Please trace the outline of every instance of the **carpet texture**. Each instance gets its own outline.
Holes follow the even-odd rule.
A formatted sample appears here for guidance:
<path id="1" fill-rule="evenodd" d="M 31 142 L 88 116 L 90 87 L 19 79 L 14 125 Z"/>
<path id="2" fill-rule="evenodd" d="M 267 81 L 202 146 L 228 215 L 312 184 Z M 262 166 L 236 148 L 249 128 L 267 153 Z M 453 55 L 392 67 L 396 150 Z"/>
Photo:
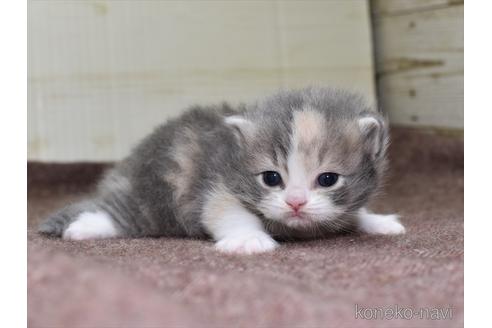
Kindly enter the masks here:
<path id="1" fill-rule="evenodd" d="M 105 166 L 92 164 L 52 165 L 28 163 L 28 327 L 362 327 L 463 327 L 463 139 L 399 128 L 392 131 L 393 141 L 390 149 L 391 169 L 384 193 L 374 200 L 370 208 L 381 213 L 399 213 L 408 232 L 403 236 L 374 236 L 351 234 L 320 240 L 285 243 L 273 253 L 250 256 L 236 256 L 217 253 L 210 241 L 173 239 L 121 239 L 77 242 L 49 238 L 36 234 L 36 226 L 42 218 L 58 207 L 85 196 Z"/>

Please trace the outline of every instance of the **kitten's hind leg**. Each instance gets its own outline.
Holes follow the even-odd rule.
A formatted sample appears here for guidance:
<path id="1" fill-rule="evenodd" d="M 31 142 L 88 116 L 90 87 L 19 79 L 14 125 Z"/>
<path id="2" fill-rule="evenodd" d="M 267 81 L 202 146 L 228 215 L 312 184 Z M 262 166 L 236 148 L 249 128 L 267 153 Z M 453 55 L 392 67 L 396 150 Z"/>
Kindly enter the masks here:
<path id="1" fill-rule="evenodd" d="M 74 240 L 97 239 L 117 237 L 121 235 L 120 231 L 117 228 L 113 220 L 109 214 L 103 211 L 95 211 L 93 212 L 83 212 L 76 217 L 75 219 L 67 228 L 63 233 L 62 238 L 68 240 Z"/>
<path id="2" fill-rule="evenodd" d="M 46 221 L 41 224 L 38 230 L 41 233 L 54 236 L 63 237 L 63 239 L 74 240 L 95 239 L 117 237 L 122 235 L 122 230 L 118 228 L 110 214 L 99 207 L 95 201 L 88 200 L 71 205 L 64 208 L 50 216 Z"/>
<path id="3" fill-rule="evenodd" d="M 405 234 L 405 228 L 399 221 L 399 216 L 394 214 L 390 215 L 383 215 L 370 213 L 364 208 L 359 210 L 357 217 L 357 224 L 360 231 L 371 234 L 382 234 L 386 235 Z"/>
<path id="4" fill-rule="evenodd" d="M 204 225 L 214 238 L 216 242 L 215 246 L 217 250 L 227 253 L 246 254 L 260 253 L 270 251 L 276 248 L 278 244 L 265 230 L 260 219 L 245 209 L 235 197 L 231 195 L 226 191 L 214 191 L 208 198 L 204 206 L 203 219 Z"/>

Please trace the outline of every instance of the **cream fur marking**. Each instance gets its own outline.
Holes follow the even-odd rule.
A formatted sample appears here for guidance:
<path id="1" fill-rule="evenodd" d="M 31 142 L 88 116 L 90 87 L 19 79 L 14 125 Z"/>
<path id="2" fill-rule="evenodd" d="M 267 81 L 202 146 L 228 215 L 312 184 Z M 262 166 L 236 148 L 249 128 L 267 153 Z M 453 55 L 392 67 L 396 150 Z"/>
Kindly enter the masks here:
<path id="1" fill-rule="evenodd" d="M 325 120 L 321 113 L 312 110 L 294 111 L 294 118 L 292 128 L 291 147 L 287 161 L 289 181 L 288 184 L 296 188 L 302 187 L 307 188 L 306 184 L 312 177 L 308 177 L 308 172 L 315 171 L 316 167 L 311 155 L 319 152 L 316 146 L 318 139 L 322 138 L 325 134 L 323 127 Z"/>
<path id="2" fill-rule="evenodd" d="M 325 133 L 324 126 L 325 126 L 324 122 L 325 120 L 323 116 L 320 112 L 312 110 L 306 109 L 306 110 L 294 112 L 294 120 L 293 124 L 294 128 L 293 130 L 294 140 L 297 140 L 298 143 L 308 144 L 316 141 L 316 139 L 322 137 Z"/>
<path id="3" fill-rule="evenodd" d="M 365 208 L 359 209 L 358 218 L 358 223 L 359 229 L 363 232 L 371 234 L 381 234 L 388 235 L 405 234 L 405 228 L 399 221 L 399 216 L 394 214 L 390 215 L 386 215 L 372 214 L 368 212 Z"/>
<path id="4" fill-rule="evenodd" d="M 63 239 L 70 240 L 98 239 L 116 237 L 120 235 L 114 224 L 112 219 L 108 213 L 101 211 L 95 212 L 82 212 L 69 226 L 63 233 Z"/>
<path id="5" fill-rule="evenodd" d="M 203 211 L 203 221 L 205 226 L 217 242 L 215 246 L 217 250 L 228 253 L 247 254 L 259 253 L 273 250 L 278 246 L 277 242 L 266 233 L 260 219 L 242 207 L 238 200 L 225 190 L 221 188 L 213 191 L 207 199 Z"/>
<path id="6" fill-rule="evenodd" d="M 189 177 L 193 176 L 195 168 L 194 155 L 200 151 L 199 145 L 196 141 L 197 137 L 195 133 L 189 129 L 184 129 L 182 138 L 174 145 L 174 149 L 172 153 L 172 157 L 179 167 L 179 171 L 172 171 L 165 175 L 164 180 L 173 185 L 175 189 L 174 198 L 178 201 L 188 190 L 190 182 Z"/>

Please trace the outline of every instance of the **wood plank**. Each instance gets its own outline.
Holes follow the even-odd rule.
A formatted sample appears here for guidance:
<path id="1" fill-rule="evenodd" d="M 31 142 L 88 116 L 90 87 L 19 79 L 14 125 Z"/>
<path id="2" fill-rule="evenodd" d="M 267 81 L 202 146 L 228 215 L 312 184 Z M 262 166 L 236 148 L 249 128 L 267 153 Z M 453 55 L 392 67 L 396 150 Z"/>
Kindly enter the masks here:
<path id="1" fill-rule="evenodd" d="M 453 6 L 457 5 L 461 5 L 465 2 L 462 0 L 371 0 L 371 9 L 373 14 L 377 16 L 382 16 L 397 15 L 406 14 L 419 11 L 431 10 L 440 8 Z"/>
<path id="2" fill-rule="evenodd" d="M 421 12 L 400 16 L 383 17 L 375 22 L 376 48 L 376 66 L 379 74 L 391 74 L 405 72 L 429 74 L 438 73 L 463 72 L 463 6 L 457 6 L 426 12 Z"/>
<path id="3" fill-rule="evenodd" d="M 463 112 L 463 75 L 460 74 L 456 75 L 446 75 L 442 76 L 422 75 L 417 76 L 403 75 L 384 75 L 378 80 L 381 95 L 380 100 L 380 105 L 388 114 L 391 122 L 398 125 L 431 127 L 450 128 L 462 129 L 464 117 Z"/>
<path id="4" fill-rule="evenodd" d="M 388 113 L 393 123 L 412 125 L 463 128 L 463 75 L 464 69 L 463 58 L 463 6 L 451 6 L 445 8 L 411 13 L 403 15 L 381 17 L 375 21 L 376 55 L 380 104 Z"/>

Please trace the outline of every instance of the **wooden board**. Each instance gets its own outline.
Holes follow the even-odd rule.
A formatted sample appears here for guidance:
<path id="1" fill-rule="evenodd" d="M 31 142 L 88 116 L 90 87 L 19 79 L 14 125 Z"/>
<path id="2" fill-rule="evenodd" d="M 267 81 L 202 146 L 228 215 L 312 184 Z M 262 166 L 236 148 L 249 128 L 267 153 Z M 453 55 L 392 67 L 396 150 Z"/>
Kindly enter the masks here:
<path id="1" fill-rule="evenodd" d="M 463 5 L 453 5 L 442 8 L 413 12 L 400 15 L 385 15 L 377 16 L 374 23 L 376 42 L 376 62 L 380 100 L 381 107 L 387 111 L 392 122 L 398 124 L 463 129 Z"/>
<path id="2" fill-rule="evenodd" d="M 378 16 L 385 15 L 385 16 L 392 15 L 398 15 L 410 13 L 414 13 L 418 11 L 425 11 L 457 5 L 463 5 L 464 0 L 372 0 L 371 2 L 372 12 Z"/>
<path id="3" fill-rule="evenodd" d="M 384 97 L 381 101 L 381 107 L 388 109 L 389 117 L 392 123 L 400 125 L 463 129 L 463 75 L 459 74 L 442 77 L 433 77 L 429 75 L 400 75 L 390 75 L 382 76 L 379 82 L 380 91 L 382 95 L 391 94 L 391 97 Z"/>
<path id="4" fill-rule="evenodd" d="M 30 1 L 28 7 L 28 159 L 56 161 L 101 160 L 115 160 L 124 157 L 133 145 L 162 121 L 179 113 L 193 103 L 208 103 L 250 101 L 283 87 L 302 87 L 313 84 L 341 86 L 359 90 L 371 100 L 375 98 L 374 75 L 368 1 L 321 1 L 288 2 L 284 1 Z"/>

